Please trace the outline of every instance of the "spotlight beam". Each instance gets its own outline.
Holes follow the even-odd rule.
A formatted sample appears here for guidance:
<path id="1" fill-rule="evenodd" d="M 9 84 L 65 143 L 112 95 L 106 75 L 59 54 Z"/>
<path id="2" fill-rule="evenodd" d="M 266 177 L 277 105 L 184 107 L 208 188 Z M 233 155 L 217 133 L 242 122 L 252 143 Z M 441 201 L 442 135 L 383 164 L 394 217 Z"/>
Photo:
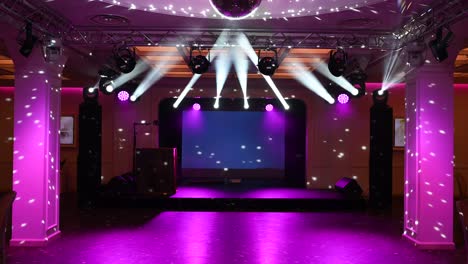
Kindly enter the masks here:
<path id="1" fill-rule="evenodd" d="M 247 88 L 248 70 L 248 66 L 249 68 L 247 57 L 243 51 L 238 48 L 236 48 L 231 50 L 231 58 L 234 60 L 234 64 L 237 76 L 243 93 L 244 99 L 244 108 L 248 110 L 249 106 L 247 96 Z"/>
<path id="2" fill-rule="evenodd" d="M 257 65 L 258 61 L 258 56 L 251 45 L 247 37 L 246 37 L 243 33 L 238 35 L 237 41 L 238 43 L 245 53 L 254 64 L 255 65 Z M 263 77 L 269 85 L 286 110 L 290 108 L 290 107 L 287 103 L 274 83 L 270 76 L 266 76 L 262 74 Z"/>
<path id="3" fill-rule="evenodd" d="M 225 52 L 224 52 L 219 55 L 219 58 L 215 61 L 216 73 L 216 98 L 214 106 L 216 108 L 220 107 L 219 106 L 219 99 L 221 95 L 222 90 L 227 79 L 231 66 L 232 62 L 230 56 Z"/>
<path id="4" fill-rule="evenodd" d="M 327 66 L 322 62 L 318 62 L 320 63 L 315 63 L 314 66 L 319 72 L 330 80 L 337 84 L 341 87 L 355 96 L 359 93 L 359 90 L 354 87 L 351 83 L 342 76 L 338 77 L 337 77 L 330 73 Z"/>
<path id="5" fill-rule="evenodd" d="M 298 63 L 298 67 L 295 69 L 290 69 L 289 72 L 302 84 L 307 88 L 318 95 L 319 96 L 326 100 L 328 103 L 332 104 L 336 101 L 335 100 L 328 92 L 321 83 L 311 72 L 307 71 L 305 65 L 301 64 L 303 63 Z"/>
<path id="6" fill-rule="evenodd" d="M 142 73 L 146 70 L 147 70 L 149 66 L 143 60 L 139 60 L 136 65 L 134 70 L 127 74 L 122 74 L 114 80 L 114 85 L 116 90 L 117 89 L 124 84 L 133 79 Z"/>
<path id="7" fill-rule="evenodd" d="M 192 88 L 193 86 L 198 80 L 202 75 L 198 74 L 194 74 L 191 79 L 190 81 L 178 97 L 176 101 L 173 105 L 174 108 L 177 108 L 188 93 Z"/>
<path id="8" fill-rule="evenodd" d="M 201 76 L 200 74 L 194 74 L 191 79 L 187 86 L 184 89 L 178 97 L 176 101 L 173 105 L 174 108 L 177 108 L 193 86 L 198 80 Z M 216 41 L 214 46 L 217 48 L 212 49 L 213 52 L 210 57 L 210 61 L 211 63 L 214 59 L 219 53 L 219 47 L 226 41 L 227 37 L 227 35 L 225 31 L 223 31 L 220 35 Z"/>
<path id="9" fill-rule="evenodd" d="M 160 67 L 151 70 L 140 84 L 135 91 L 132 96 L 134 96 L 135 99 L 139 97 L 147 91 L 151 86 L 162 78 L 167 70 Z"/>

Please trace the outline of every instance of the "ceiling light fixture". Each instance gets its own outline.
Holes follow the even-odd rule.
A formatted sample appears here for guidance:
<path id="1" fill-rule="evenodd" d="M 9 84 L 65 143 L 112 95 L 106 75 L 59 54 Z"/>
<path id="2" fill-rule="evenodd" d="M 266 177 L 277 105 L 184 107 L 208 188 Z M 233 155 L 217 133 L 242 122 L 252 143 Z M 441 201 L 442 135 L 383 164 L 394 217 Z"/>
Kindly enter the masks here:
<path id="1" fill-rule="evenodd" d="M 274 57 L 261 57 L 261 50 L 258 51 L 258 65 L 257 65 L 260 72 L 264 75 L 270 76 L 274 75 L 275 72 L 279 65 L 278 64 L 278 58 L 276 49 L 266 49 L 267 51 L 271 51 L 275 53 Z"/>

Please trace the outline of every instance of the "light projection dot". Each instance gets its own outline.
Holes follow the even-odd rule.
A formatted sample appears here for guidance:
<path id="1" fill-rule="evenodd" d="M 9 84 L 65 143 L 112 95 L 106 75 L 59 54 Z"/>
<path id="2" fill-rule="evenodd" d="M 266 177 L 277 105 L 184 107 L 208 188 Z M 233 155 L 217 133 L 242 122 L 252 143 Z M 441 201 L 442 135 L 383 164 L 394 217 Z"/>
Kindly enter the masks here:
<path id="1" fill-rule="evenodd" d="M 256 161 L 257 163 L 261 163 L 263 161 L 261 159 L 257 159 Z"/>
<path id="2" fill-rule="evenodd" d="M 118 132 L 123 132 L 123 130 L 124 129 L 120 128 L 119 127 Z"/>
<path id="3" fill-rule="evenodd" d="M 349 102 L 349 96 L 345 94 L 340 94 L 338 97 L 338 102 L 341 104 L 345 104 Z"/>
<path id="4" fill-rule="evenodd" d="M 268 104 L 265 106 L 265 110 L 269 112 L 273 110 L 273 108 L 274 108 L 272 104 Z"/>
<path id="5" fill-rule="evenodd" d="M 203 152 L 199 151 L 198 150 L 197 155 L 202 155 L 202 153 Z"/>
<path id="6" fill-rule="evenodd" d="M 125 102 L 129 100 L 130 96 L 128 92 L 123 90 L 124 91 L 119 91 L 118 95 L 117 96 L 118 98 L 121 102 Z"/>
<path id="7" fill-rule="evenodd" d="M 199 111 L 201 108 L 200 104 L 196 103 L 194 103 L 192 107 L 194 109 L 192 110 Z"/>
<path id="8" fill-rule="evenodd" d="M 23 160 L 24 158 L 24 156 L 20 156 L 19 155 L 18 160 Z"/>
<path id="9" fill-rule="evenodd" d="M 245 145 L 241 145 L 241 149 L 246 149 L 246 146 Z"/>
<path id="10" fill-rule="evenodd" d="M 222 162 L 220 161 L 216 161 L 216 164 L 220 164 Z"/>
<path id="11" fill-rule="evenodd" d="M 35 202 L 35 199 L 31 199 L 27 202 L 29 203 L 30 203 L 30 204 Z"/>
<path id="12" fill-rule="evenodd" d="M 27 223 L 22 223 L 20 226 L 23 228 L 27 226 Z"/>
<path id="13" fill-rule="evenodd" d="M 328 189 L 332 189 L 332 185 L 328 185 Z"/>
<path id="14" fill-rule="evenodd" d="M 226 171 L 230 170 L 227 168 L 222 169 L 225 171 Z"/>
<path id="15" fill-rule="evenodd" d="M 260 146 L 255 147 L 258 149 L 256 150 L 261 150 L 263 148 Z"/>
<path id="16" fill-rule="evenodd" d="M 162 164 L 164 164 L 164 166 L 168 166 L 168 162 L 166 161 Z"/>
<path id="17" fill-rule="evenodd" d="M 317 177 L 312 177 L 312 181 L 317 181 Z"/>
<path id="18" fill-rule="evenodd" d="M 353 179 L 356 180 L 359 178 L 356 176 L 352 176 Z"/>
<path id="19" fill-rule="evenodd" d="M 363 150 L 367 150 L 367 146 L 361 146 L 362 151 Z"/>
<path id="20" fill-rule="evenodd" d="M 29 117 L 33 115 L 31 114 L 33 113 L 29 112 L 25 115 Z"/>

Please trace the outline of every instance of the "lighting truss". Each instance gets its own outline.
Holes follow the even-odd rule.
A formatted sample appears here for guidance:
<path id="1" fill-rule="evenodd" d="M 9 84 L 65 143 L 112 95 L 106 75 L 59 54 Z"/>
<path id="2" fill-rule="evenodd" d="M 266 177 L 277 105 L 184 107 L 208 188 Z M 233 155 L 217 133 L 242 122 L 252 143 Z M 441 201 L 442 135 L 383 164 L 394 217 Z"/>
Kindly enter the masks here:
<path id="1" fill-rule="evenodd" d="M 128 46 L 141 46 L 145 45 L 164 46 L 183 46 L 187 47 L 197 45 L 211 48 L 224 29 L 191 30 L 177 29 L 143 28 L 127 29 L 107 29 L 84 27 L 75 27 L 70 21 L 49 9 L 44 2 L 32 0 L 2 0 L 0 4 L 0 13 L 5 13 L 0 17 L 20 29 L 24 24 L 25 18 L 33 23 L 33 30 L 47 36 L 61 38 L 64 45 L 80 48 L 115 45 L 125 42 Z M 254 49 L 267 47 L 288 48 L 335 48 L 342 45 L 344 48 L 365 46 L 367 48 L 392 50 L 434 32 L 438 27 L 451 25 L 466 16 L 468 1 L 464 0 L 439 0 L 427 6 L 426 11 L 416 15 L 400 28 L 394 32 L 377 31 L 373 32 L 361 32 L 353 30 L 337 31 L 322 31 L 318 32 L 304 31 L 287 31 L 239 29 L 227 31 L 228 35 L 234 36 L 241 32 L 247 36 Z"/>
<path id="2" fill-rule="evenodd" d="M 415 41 L 435 32 L 439 28 L 445 26 L 449 26 L 466 17 L 468 13 L 468 1 L 464 0 L 441 0 L 435 1 L 433 5 L 427 7 L 426 11 L 415 15 L 405 24 L 392 35 L 399 41 L 399 47 L 403 47 L 408 43 Z"/>

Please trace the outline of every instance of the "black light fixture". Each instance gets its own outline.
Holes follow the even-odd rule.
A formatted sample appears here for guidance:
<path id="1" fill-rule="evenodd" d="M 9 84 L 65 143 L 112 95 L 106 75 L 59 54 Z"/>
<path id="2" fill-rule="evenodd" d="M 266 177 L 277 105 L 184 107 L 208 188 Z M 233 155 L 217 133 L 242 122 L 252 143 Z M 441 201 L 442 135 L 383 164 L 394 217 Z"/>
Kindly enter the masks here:
<path id="1" fill-rule="evenodd" d="M 114 57 L 117 69 L 122 73 L 127 74 L 125 73 L 130 73 L 135 68 L 136 64 L 136 56 L 135 49 L 124 45 L 119 47 L 114 50 Z"/>
<path id="2" fill-rule="evenodd" d="M 358 89 L 358 94 L 354 96 L 358 98 L 364 96 L 366 93 L 366 87 L 365 83 L 367 79 L 367 74 L 362 71 L 361 69 L 350 74 L 347 78 L 350 83 L 357 89 Z"/>
<path id="3" fill-rule="evenodd" d="M 36 38 L 32 33 L 32 23 L 28 21 L 25 26 L 25 33 L 26 37 L 19 51 L 24 57 L 28 57 L 31 54 L 35 44 L 37 40 L 37 36 Z"/>
<path id="4" fill-rule="evenodd" d="M 116 88 L 113 81 L 115 80 L 115 79 L 119 74 L 115 71 L 114 70 L 109 68 L 106 68 L 99 71 L 100 78 L 99 81 L 99 89 L 103 94 L 110 95 L 115 89 Z"/>
<path id="5" fill-rule="evenodd" d="M 264 75 L 270 76 L 274 75 L 275 72 L 279 65 L 278 64 L 278 58 L 276 49 L 267 49 L 267 51 L 271 51 L 274 52 L 275 56 L 273 57 L 268 57 L 270 56 L 265 57 L 261 57 L 261 50 L 258 51 L 258 65 L 257 65 L 260 72 Z"/>
<path id="6" fill-rule="evenodd" d="M 330 73 L 337 77 L 339 77 L 343 75 L 346 69 L 346 65 L 348 60 L 348 56 L 344 49 L 340 47 L 339 47 L 335 50 L 331 50 L 330 52 L 330 56 L 328 66 Z"/>
<path id="7" fill-rule="evenodd" d="M 434 57 L 438 62 L 441 62 L 448 58 L 448 53 L 447 48 L 451 39 L 453 38 L 453 33 L 450 29 L 446 28 L 448 32 L 446 36 L 443 39 L 443 27 L 439 27 L 436 33 L 436 38 L 433 40 L 429 42 L 429 46 Z"/>
<path id="8" fill-rule="evenodd" d="M 388 97 L 388 90 L 383 91 L 381 90 L 375 90 L 372 95 L 373 101 L 374 106 L 379 107 L 387 107 Z"/>
<path id="9" fill-rule="evenodd" d="M 189 66 L 194 74 L 201 74 L 206 73 L 209 69 L 211 64 L 208 58 L 202 55 L 200 49 L 195 47 L 196 48 L 192 47 L 190 51 Z M 193 52 L 195 49 L 199 51 L 200 54 L 196 56 L 193 56 Z M 208 55 L 209 57 L 209 53 L 208 51 Z"/>
<path id="10" fill-rule="evenodd" d="M 98 101 L 99 89 L 95 87 L 90 87 L 86 88 L 83 88 L 83 98 L 85 102 L 96 102 Z"/>

